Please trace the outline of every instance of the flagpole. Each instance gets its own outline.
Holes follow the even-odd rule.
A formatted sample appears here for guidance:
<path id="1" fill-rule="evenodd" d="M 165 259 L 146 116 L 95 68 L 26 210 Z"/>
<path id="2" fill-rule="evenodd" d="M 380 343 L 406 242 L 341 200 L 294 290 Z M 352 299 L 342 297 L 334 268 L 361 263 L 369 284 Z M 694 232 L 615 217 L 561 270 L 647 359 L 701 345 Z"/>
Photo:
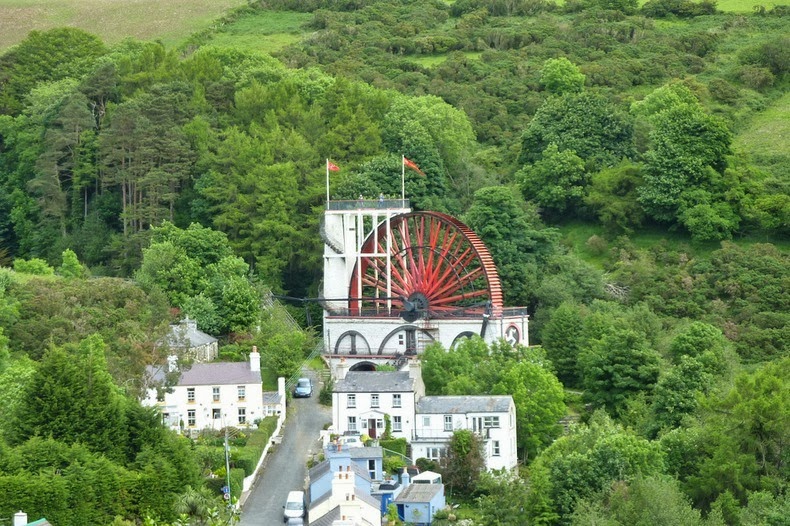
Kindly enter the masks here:
<path id="1" fill-rule="evenodd" d="M 402 207 L 405 207 L 405 155 L 402 154 Z"/>
<path id="2" fill-rule="evenodd" d="M 329 178 L 329 161 L 327 157 L 326 162 L 326 187 L 327 205 L 327 207 L 330 199 Z"/>

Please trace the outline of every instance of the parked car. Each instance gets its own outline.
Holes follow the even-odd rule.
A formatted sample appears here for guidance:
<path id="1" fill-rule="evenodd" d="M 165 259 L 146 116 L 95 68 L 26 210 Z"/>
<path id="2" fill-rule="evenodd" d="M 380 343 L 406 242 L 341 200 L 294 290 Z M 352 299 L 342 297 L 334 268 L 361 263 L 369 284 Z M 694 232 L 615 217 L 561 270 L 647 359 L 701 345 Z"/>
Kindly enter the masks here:
<path id="1" fill-rule="evenodd" d="M 303 518 L 299 517 L 293 517 L 288 519 L 286 523 L 287 526 L 303 526 L 306 524 Z"/>
<path id="2" fill-rule="evenodd" d="M 305 495 L 303 491 L 289 491 L 286 502 L 283 508 L 283 522 L 290 524 L 289 520 L 298 518 L 302 520 L 305 516 Z"/>
<path id="3" fill-rule="evenodd" d="M 313 392 L 313 388 L 312 381 L 308 378 L 299 378 L 296 384 L 293 393 L 294 398 L 304 398 L 311 397 Z"/>

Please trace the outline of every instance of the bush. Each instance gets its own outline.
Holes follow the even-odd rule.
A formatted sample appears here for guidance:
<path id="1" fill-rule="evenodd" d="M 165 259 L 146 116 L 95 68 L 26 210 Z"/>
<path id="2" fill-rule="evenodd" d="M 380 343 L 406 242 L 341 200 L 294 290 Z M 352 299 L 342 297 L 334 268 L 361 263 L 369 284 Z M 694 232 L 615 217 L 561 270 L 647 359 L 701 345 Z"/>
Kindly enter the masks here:
<path id="1" fill-rule="evenodd" d="M 759 91 L 771 87 L 774 83 L 775 77 L 771 71 L 767 68 L 750 65 L 746 65 L 741 68 L 738 75 L 741 81 L 748 87 Z"/>
<path id="2" fill-rule="evenodd" d="M 38 275 L 54 275 L 54 268 L 48 265 L 45 260 L 38 258 L 33 258 L 29 260 L 19 259 L 14 260 L 14 270 L 17 272 Z"/>
<path id="3" fill-rule="evenodd" d="M 332 405 L 332 395 L 334 386 L 334 382 L 330 377 L 324 384 L 319 392 L 319 403 L 323 405 L 330 406 Z"/>

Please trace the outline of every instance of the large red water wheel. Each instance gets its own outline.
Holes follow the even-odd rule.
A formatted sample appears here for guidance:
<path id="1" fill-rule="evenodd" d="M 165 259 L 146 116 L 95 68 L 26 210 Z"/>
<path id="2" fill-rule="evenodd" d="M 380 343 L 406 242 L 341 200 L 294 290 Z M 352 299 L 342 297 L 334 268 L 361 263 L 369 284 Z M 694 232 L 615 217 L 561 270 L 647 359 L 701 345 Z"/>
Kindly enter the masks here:
<path id="1" fill-rule="evenodd" d="M 452 216 L 435 212 L 415 212 L 396 216 L 381 224 L 367 237 L 361 248 L 361 255 L 351 278 L 349 307 L 354 315 L 400 314 L 410 322 L 419 317 L 478 316 L 485 312 L 499 312 L 502 307 L 502 291 L 498 275 L 490 253 L 478 236 L 468 227 Z"/>

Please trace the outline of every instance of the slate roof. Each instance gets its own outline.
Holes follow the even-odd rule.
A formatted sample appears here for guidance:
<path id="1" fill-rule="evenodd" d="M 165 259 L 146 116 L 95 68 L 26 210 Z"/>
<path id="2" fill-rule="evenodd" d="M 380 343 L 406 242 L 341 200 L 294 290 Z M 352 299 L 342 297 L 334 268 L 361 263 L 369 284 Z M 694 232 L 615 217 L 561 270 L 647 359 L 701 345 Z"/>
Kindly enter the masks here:
<path id="1" fill-rule="evenodd" d="M 325 460 L 310 469 L 308 475 L 311 482 L 318 480 L 328 472 L 330 468 L 330 460 Z M 373 482 L 369 474 L 369 473 L 356 464 L 352 463 L 351 468 L 355 475 L 368 482 Z"/>
<path id="2" fill-rule="evenodd" d="M 331 526 L 335 520 L 341 520 L 341 515 L 340 508 L 341 507 L 337 506 L 321 517 L 315 521 L 311 519 L 310 524 L 312 526 Z"/>
<path id="3" fill-rule="evenodd" d="M 504 413 L 508 412 L 512 398 L 511 396 L 424 396 L 417 402 L 415 412 L 419 414 L 455 414 L 478 413 L 486 413 L 497 412 Z"/>
<path id="4" fill-rule="evenodd" d="M 408 371 L 391 372 L 391 371 L 360 372 L 355 371 L 347 373 L 345 378 L 335 383 L 334 391 L 341 393 L 363 393 L 368 392 L 372 393 L 393 392 L 413 392 L 414 384 L 414 379 L 410 378 Z"/>
<path id="5" fill-rule="evenodd" d="M 260 371 L 251 371 L 249 361 L 243 362 L 233 362 L 199 363 L 193 364 L 189 370 L 183 371 L 177 385 L 181 386 L 204 385 L 241 385 L 246 384 L 261 383 L 261 375 Z"/>
<path id="6" fill-rule="evenodd" d="M 277 391 L 264 391 L 263 394 L 263 403 L 266 405 L 272 405 L 281 403 L 280 396 Z"/>
<path id="7" fill-rule="evenodd" d="M 411 484 L 405 488 L 393 502 L 397 503 L 401 502 L 406 503 L 428 503 L 438 494 L 442 491 L 444 486 L 441 484 Z"/>
<path id="8" fill-rule="evenodd" d="M 218 340 L 212 336 L 198 329 L 195 321 L 187 319 L 179 323 L 171 325 L 169 334 L 163 339 L 163 343 L 167 345 L 171 348 L 193 348 L 217 342 Z"/>

